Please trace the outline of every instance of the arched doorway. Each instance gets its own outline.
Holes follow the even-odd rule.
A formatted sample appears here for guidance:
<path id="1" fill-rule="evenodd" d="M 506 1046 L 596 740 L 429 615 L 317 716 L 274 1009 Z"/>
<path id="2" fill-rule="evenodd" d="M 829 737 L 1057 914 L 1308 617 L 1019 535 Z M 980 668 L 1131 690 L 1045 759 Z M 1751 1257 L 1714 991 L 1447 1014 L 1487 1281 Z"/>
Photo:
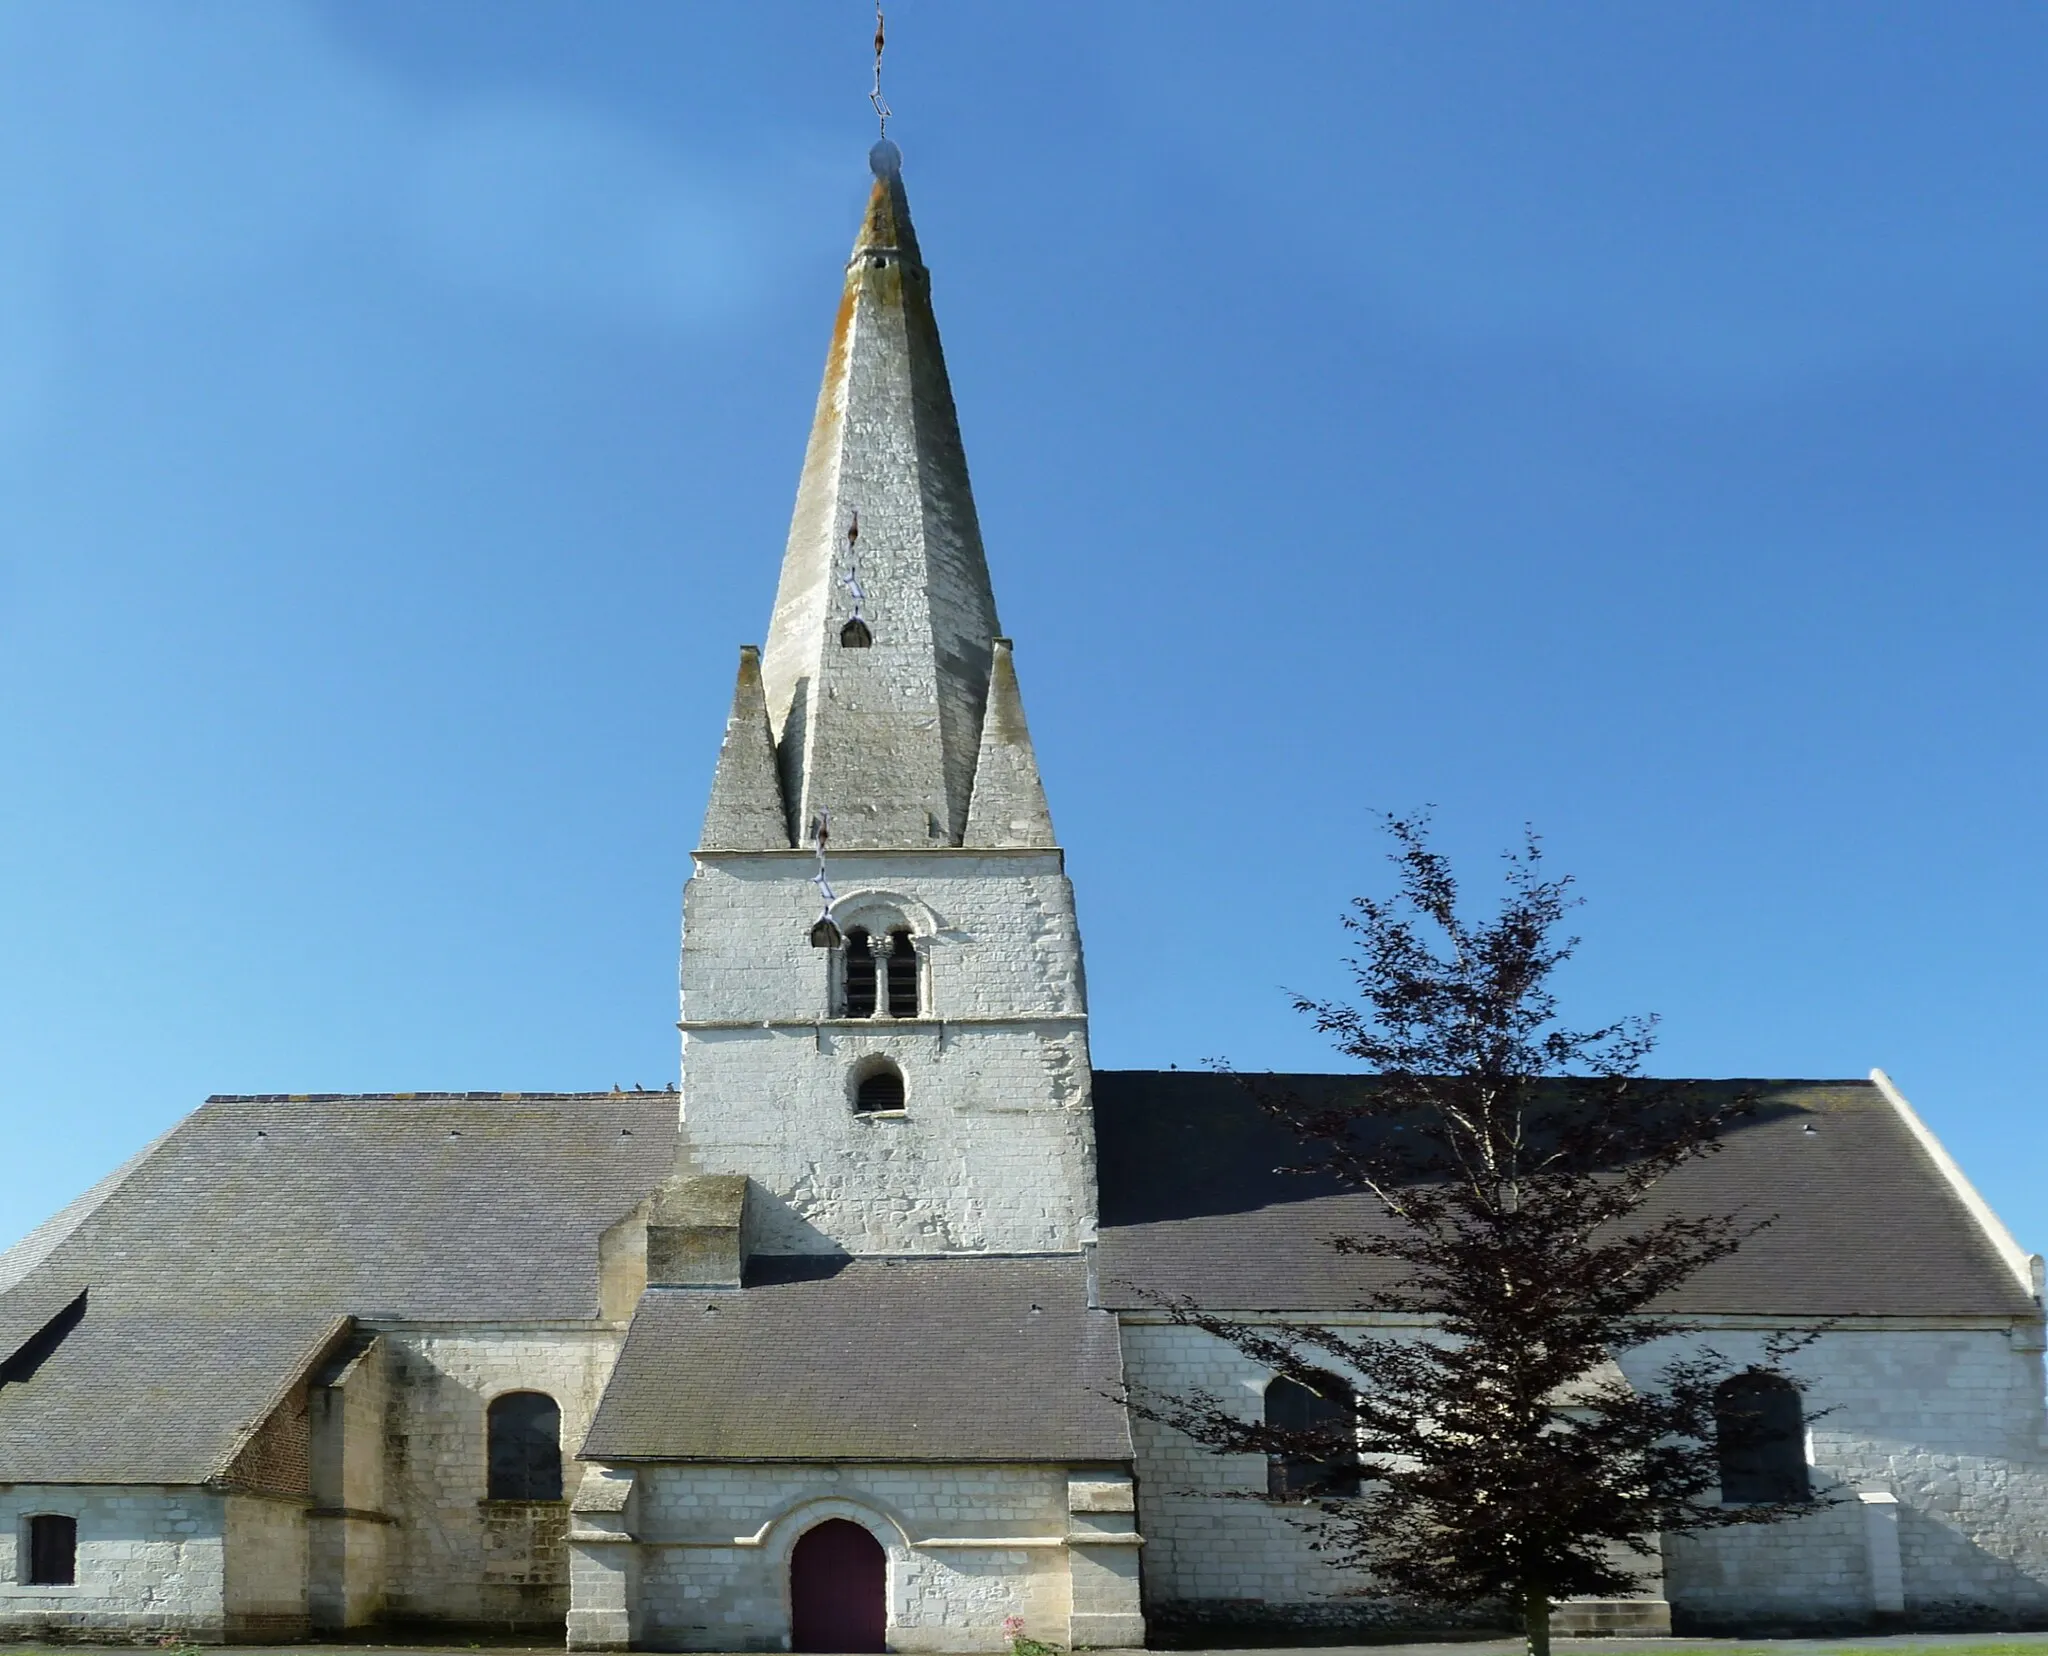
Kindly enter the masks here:
<path id="1" fill-rule="evenodd" d="M 841 1518 L 815 1525 L 798 1540 L 791 1557 L 792 1649 L 798 1652 L 865 1653 L 886 1650 L 886 1557 L 882 1547 L 864 1527 Z"/>

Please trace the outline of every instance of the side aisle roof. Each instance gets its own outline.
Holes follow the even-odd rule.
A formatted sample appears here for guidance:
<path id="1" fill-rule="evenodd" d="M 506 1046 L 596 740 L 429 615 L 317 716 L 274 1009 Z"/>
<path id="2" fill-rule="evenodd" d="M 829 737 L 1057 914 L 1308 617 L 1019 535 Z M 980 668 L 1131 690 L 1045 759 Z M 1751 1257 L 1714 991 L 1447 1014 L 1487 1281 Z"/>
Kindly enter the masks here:
<path id="1" fill-rule="evenodd" d="M 1671 1312 L 1744 1316 L 2028 1316 L 2040 1310 L 1909 1126 L 1876 1085 L 1862 1080 L 1699 1081 L 1683 1085 L 1758 1092 L 1758 1115 L 1729 1135 L 1721 1152 L 1679 1169 L 1657 1199 L 1666 1211 L 1739 1212 L 1773 1221 L 1734 1255 L 1703 1270 L 1672 1298 Z M 1201 1072 L 1097 1071 L 1093 1087 L 1101 1203 L 1100 1272 L 1105 1303 L 1140 1310 L 1160 1295 L 1185 1295 L 1216 1310 L 1316 1310 L 1354 1307 L 1385 1277 L 1386 1265 L 1331 1250 L 1332 1236 L 1372 1234 L 1386 1225 L 1376 1201 L 1329 1178 L 1279 1171 L 1306 1158 L 1301 1144 L 1257 1101 L 1262 1089 L 1326 1099 L 1370 1084 L 1366 1077 L 1337 1075 L 1220 1076 Z"/>
<path id="2" fill-rule="evenodd" d="M 198 1483 L 219 1475 L 237 1445 L 344 1318 L 464 1323 L 581 1320 L 599 1315 L 598 1238 L 673 1170 L 677 1097 L 663 1093 L 214 1098 L 85 1201 L 17 1246 L 27 1270 L 0 1254 L 0 1362 L 6 1362 L 85 1294 L 84 1315 L 43 1354 L 0 1381 L 0 1481 Z"/>

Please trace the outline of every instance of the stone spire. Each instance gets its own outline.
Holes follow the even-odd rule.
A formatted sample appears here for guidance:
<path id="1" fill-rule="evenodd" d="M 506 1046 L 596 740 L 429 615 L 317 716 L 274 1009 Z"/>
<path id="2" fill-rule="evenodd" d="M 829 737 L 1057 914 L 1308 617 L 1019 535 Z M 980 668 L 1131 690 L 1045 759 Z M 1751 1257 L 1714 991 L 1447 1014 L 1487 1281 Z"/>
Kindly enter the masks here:
<path id="1" fill-rule="evenodd" d="M 762 668 L 767 713 L 776 738 L 791 838 L 804 844 L 818 812 L 829 811 L 835 848 L 908 849 L 963 844 L 989 689 L 997 617 L 948 376 L 894 145 L 884 139 L 870 155 L 875 182 L 851 259 L 811 432 Z M 860 612 L 871 643 L 845 628 L 853 613 L 847 534 L 857 511 Z"/>

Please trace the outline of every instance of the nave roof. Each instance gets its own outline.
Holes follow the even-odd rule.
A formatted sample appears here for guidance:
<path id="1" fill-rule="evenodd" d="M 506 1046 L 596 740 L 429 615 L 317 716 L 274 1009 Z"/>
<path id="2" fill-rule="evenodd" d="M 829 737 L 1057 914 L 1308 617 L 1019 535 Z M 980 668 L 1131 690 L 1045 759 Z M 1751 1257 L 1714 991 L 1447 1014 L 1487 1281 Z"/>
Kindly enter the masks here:
<path id="1" fill-rule="evenodd" d="M 0 1362 L 10 1358 L 85 1294 L 84 1314 L 40 1360 L 0 1384 L 0 1482 L 201 1483 L 222 1475 L 239 1445 L 350 1316 L 389 1321 L 523 1324 L 596 1318 L 599 1312 L 598 1238 L 674 1169 L 677 1099 L 672 1092 L 215 1099 L 0 1260 Z"/>
<path id="2" fill-rule="evenodd" d="M 1757 1091 L 1758 1113 L 1727 1136 L 1722 1151 L 1680 1168 L 1658 1191 L 1651 1211 L 1740 1212 L 1773 1222 L 1732 1256 L 1705 1269 L 1672 1297 L 1671 1311 L 1692 1315 L 1924 1318 L 2031 1315 L 2040 1311 L 1907 1122 L 1873 1082 L 1860 1080 L 1699 1080 L 1681 1086 Z M 1330 1236 L 1373 1234 L 1386 1224 L 1375 1200 L 1326 1176 L 1281 1172 L 1308 1159 L 1299 1141 L 1259 1104 L 1261 1092 L 1325 1101 L 1370 1084 L 1368 1077 L 1336 1075 L 1223 1076 L 1204 1072 L 1096 1071 L 1094 1081 L 1104 1299 L 1129 1310 L 1157 1303 L 1155 1295 L 1186 1296 L 1211 1309 L 1308 1311 L 1354 1307 L 1386 1276 L 1386 1264 L 1331 1249 Z"/>

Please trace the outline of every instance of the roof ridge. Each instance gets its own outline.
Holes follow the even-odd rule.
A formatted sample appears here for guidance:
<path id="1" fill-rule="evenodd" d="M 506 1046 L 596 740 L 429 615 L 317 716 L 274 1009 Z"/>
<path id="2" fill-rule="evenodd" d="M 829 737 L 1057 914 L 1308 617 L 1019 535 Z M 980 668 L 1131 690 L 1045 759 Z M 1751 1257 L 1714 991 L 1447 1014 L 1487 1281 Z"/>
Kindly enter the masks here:
<path id="1" fill-rule="evenodd" d="M 239 1103 L 412 1102 L 464 1101 L 504 1102 L 674 1096 L 675 1088 L 668 1086 L 659 1088 L 523 1091 L 396 1091 L 359 1093 L 251 1094 L 211 1094 L 203 1101 L 207 1104 Z"/>

